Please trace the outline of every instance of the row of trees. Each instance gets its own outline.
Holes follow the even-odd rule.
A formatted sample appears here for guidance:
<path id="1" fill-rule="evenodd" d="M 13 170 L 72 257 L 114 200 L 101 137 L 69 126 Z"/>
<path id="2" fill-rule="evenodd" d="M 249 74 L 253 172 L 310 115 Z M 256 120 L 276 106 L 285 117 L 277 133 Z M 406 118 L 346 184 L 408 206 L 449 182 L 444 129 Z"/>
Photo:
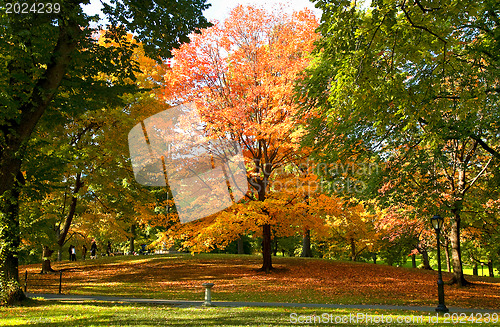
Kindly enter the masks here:
<path id="1" fill-rule="evenodd" d="M 300 88 L 301 93 L 304 97 L 304 114 L 316 113 L 310 121 L 308 144 L 316 147 L 318 160 L 330 162 L 352 158 L 380 162 L 384 174 L 375 177 L 380 186 L 378 196 L 383 206 L 398 206 L 402 204 L 414 207 L 419 217 L 428 217 L 438 212 L 450 219 L 449 238 L 455 283 L 467 285 L 462 268 L 462 230 L 464 226 L 478 229 L 476 242 L 492 256 L 498 257 L 498 250 L 488 229 L 498 225 L 498 214 L 493 208 L 499 197 L 499 90 L 499 1 L 436 1 L 404 0 L 372 1 L 370 8 L 365 9 L 355 1 L 316 1 L 324 11 L 320 30 L 322 37 L 316 49 L 315 60 Z"/>
<path id="2" fill-rule="evenodd" d="M 241 6 L 234 9 L 227 20 L 209 25 L 201 16 L 205 1 L 192 1 L 181 9 L 173 3 L 130 5 L 126 2 L 115 2 L 104 7 L 112 26 L 100 34 L 88 27 L 93 18 L 82 13 L 79 5 L 67 5 L 68 16 L 9 16 L 2 14 L 2 52 L 3 66 L 0 153 L 2 289 L 17 279 L 17 256 L 21 244 L 44 247 L 45 269 L 49 271 L 51 250 L 61 251 L 72 235 L 129 239 L 131 244 L 140 226 L 155 226 L 164 231 L 157 241 L 180 245 L 193 251 L 210 251 L 249 236 L 262 238 L 263 271 L 272 270 L 272 240 L 292 236 L 303 238 L 302 255 L 311 256 L 311 243 L 323 256 L 347 256 L 354 260 L 367 253 L 381 254 L 387 262 L 396 262 L 411 253 L 421 253 L 425 267 L 429 267 L 428 253 L 434 243 L 427 219 L 437 212 L 449 218 L 443 240 L 458 284 L 466 285 L 462 267 L 464 253 L 473 260 L 499 260 L 498 233 L 500 204 L 498 79 L 498 5 L 495 1 L 467 2 L 372 1 L 370 8 L 357 7 L 355 2 L 339 1 L 315 1 L 324 12 L 320 25 L 309 10 L 288 14 Z M 176 104 L 189 101 L 197 106 L 209 137 L 227 137 L 239 143 L 243 150 L 249 187 L 244 199 L 224 211 L 191 223 L 180 225 L 169 188 L 142 188 L 134 181 L 126 147 L 126 133 L 137 123 Z M 164 27 L 142 18 L 152 5 Z M 161 60 L 172 53 L 176 61 L 172 68 Z M 23 296 L 18 287 L 12 287 L 12 298 Z M 191 30 L 202 32 L 190 36 L 192 42 L 182 45 Z M 33 24 L 44 28 L 30 29 Z"/>
<path id="3" fill-rule="evenodd" d="M 290 17 L 276 14 L 269 16 L 254 9 L 237 8 L 225 23 L 206 30 L 192 43 L 175 52 L 176 66 L 166 77 L 167 86 L 163 97 L 172 103 L 179 99 L 199 102 L 202 115 L 209 124 L 209 133 L 229 135 L 244 147 L 250 184 L 254 191 L 248 200 L 219 215 L 198 223 L 181 227 L 181 235 L 195 235 L 192 246 L 204 248 L 219 240 L 223 245 L 241 235 L 262 228 L 264 261 L 262 270 L 271 270 L 270 247 L 271 235 L 310 234 L 310 229 L 321 235 L 326 227 L 342 226 L 341 232 L 361 230 L 362 238 L 370 239 L 370 232 L 376 230 L 386 232 L 381 238 L 388 243 L 398 240 L 422 254 L 425 266 L 429 267 L 427 251 L 432 238 L 427 219 L 437 212 L 450 218 L 444 247 L 452 262 L 455 283 L 466 285 L 462 267 L 462 240 L 482 244 L 483 253 L 470 253 L 471 258 L 497 258 L 499 254 L 492 229 L 498 227 L 498 144 L 498 57 L 493 54 L 498 44 L 497 28 L 498 6 L 497 2 L 469 3 L 441 2 L 437 4 L 402 1 L 372 2 L 370 8 L 360 7 L 349 1 L 318 2 L 323 14 L 319 37 L 312 31 L 316 21 L 306 12 Z M 364 229 L 353 208 L 346 209 L 331 195 L 339 181 L 361 183 L 365 188 L 342 188 L 344 195 L 376 203 L 363 209 L 371 213 L 372 228 Z M 293 192 L 286 192 L 272 186 L 283 178 L 295 178 Z M 307 195 L 300 178 L 315 178 L 320 177 L 322 187 L 318 190 L 307 183 Z M 308 41 L 317 39 L 313 56 L 308 56 Z M 301 162 L 311 155 L 315 161 L 305 170 Z M 288 171 L 288 177 L 276 170 L 281 167 Z M 356 247 L 353 243 L 351 257 L 356 258 Z M 363 167 L 380 167 L 366 172 Z M 293 174 L 290 167 L 299 167 Z M 310 65 L 301 76 L 304 66 Z"/>
<path id="4" fill-rule="evenodd" d="M 65 194 L 65 201 L 59 213 L 65 217 L 63 223 L 56 223 L 55 228 L 59 243 L 64 239 L 75 212 L 80 192 L 86 188 L 88 170 L 99 170 L 100 166 L 94 166 L 87 160 L 94 159 L 90 150 L 84 155 L 83 147 L 97 141 L 93 136 L 101 123 L 93 113 L 123 104 L 122 94 L 139 89 L 131 83 L 140 69 L 133 55 L 135 44 L 126 37 L 127 32 L 134 33 L 143 46 L 146 55 L 156 61 L 170 56 L 172 49 L 189 40 L 188 34 L 210 25 L 202 15 L 202 11 L 208 7 L 203 0 L 188 0 L 180 7 L 176 1 L 148 1 L 132 4 L 128 1 L 111 1 L 104 5 L 104 12 L 110 24 L 106 33 L 109 40 L 115 42 L 116 46 L 98 42 L 96 22 L 98 17 L 90 17 L 84 13 L 81 6 L 89 1 L 74 1 L 61 3 L 59 12 L 46 13 L 10 14 L 3 9 L 0 13 L 0 77 L 0 279 L 2 294 L 8 303 L 24 297 L 18 285 L 18 253 L 21 242 L 19 214 L 21 195 L 30 199 L 38 193 L 26 194 L 25 185 L 31 181 L 34 188 L 39 190 L 39 201 L 44 201 L 47 184 L 55 180 L 62 185 L 53 185 Z M 34 208 L 28 224 L 34 223 L 47 208 L 40 209 Z M 50 169 L 43 169 L 49 162 L 53 163 Z M 60 167 L 60 162 L 68 163 L 65 169 Z M 47 144 L 53 140 L 57 143 L 52 147 Z M 5 8 L 6 1 L 1 1 L 0 7 Z M 35 171 L 44 175 L 28 175 Z M 57 148 L 65 142 L 66 148 Z M 66 127 L 70 129 L 69 133 L 62 129 Z M 61 131 L 60 135 L 50 133 Z M 38 165 L 42 172 L 35 170 Z"/>
<path id="5" fill-rule="evenodd" d="M 212 135 L 223 134 L 239 142 L 244 149 L 252 192 L 245 201 L 220 214 L 199 222 L 171 229 L 165 238 L 187 237 L 187 247 L 205 251 L 216 245 L 224 245 L 246 233 L 256 234 L 262 228 L 264 262 L 262 270 L 271 270 L 271 236 L 304 235 L 304 244 L 310 244 L 310 229 L 314 230 L 318 242 L 333 231 L 337 239 L 349 233 L 351 257 L 356 259 L 358 251 L 368 249 L 376 253 L 375 239 L 405 255 L 413 249 L 422 255 L 425 268 L 429 268 L 428 251 L 434 243 L 427 219 L 437 212 L 449 218 L 444 240 L 447 255 L 452 264 L 456 283 L 465 285 L 461 244 L 482 244 L 477 248 L 467 247 L 467 261 L 491 260 L 499 256 L 494 229 L 498 226 L 498 153 L 497 60 L 487 54 L 497 45 L 494 32 L 497 12 L 496 3 L 424 5 L 417 1 L 373 2 L 368 9 L 346 2 L 327 3 L 318 1 L 323 14 L 319 40 L 313 29 L 315 22 L 306 11 L 290 17 L 280 14 L 268 15 L 252 8 L 237 8 L 226 22 L 204 31 L 195 41 L 175 52 L 176 64 L 171 72 L 165 76 L 166 86 L 163 97 L 172 104 L 179 100 L 197 102 Z M 364 218 L 331 194 L 340 189 L 345 197 L 358 197 L 368 204 L 359 212 L 367 212 Z M 315 39 L 317 44 L 312 56 L 307 55 L 307 41 Z M 312 156 L 315 160 L 304 165 L 304 159 Z M 310 66 L 301 76 L 305 64 Z M 294 185 L 286 191 L 284 185 Z"/>

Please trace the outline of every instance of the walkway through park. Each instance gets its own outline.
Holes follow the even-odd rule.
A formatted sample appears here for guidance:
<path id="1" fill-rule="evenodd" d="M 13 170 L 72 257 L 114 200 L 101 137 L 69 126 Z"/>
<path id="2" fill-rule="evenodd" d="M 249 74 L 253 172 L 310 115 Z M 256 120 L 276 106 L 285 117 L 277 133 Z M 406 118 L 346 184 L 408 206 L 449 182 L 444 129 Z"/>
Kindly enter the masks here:
<path id="1" fill-rule="evenodd" d="M 435 312 L 435 307 L 413 306 L 379 305 L 359 305 L 325 304 L 303 303 L 288 303 L 266 302 L 232 302 L 212 301 L 212 306 L 231 307 L 274 307 L 317 308 L 348 309 L 363 309 L 405 310 L 431 312 Z M 100 296 L 68 295 L 60 294 L 45 294 L 25 293 L 29 298 L 42 298 L 46 300 L 50 300 L 70 302 L 87 302 L 91 301 L 123 303 L 136 303 L 162 305 L 176 306 L 180 307 L 203 306 L 203 301 L 172 300 L 156 299 L 146 299 L 126 297 Z M 493 310 L 476 309 L 452 307 L 448 307 L 451 313 L 455 312 L 460 313 L 477 313 L 496 312 Z"/>

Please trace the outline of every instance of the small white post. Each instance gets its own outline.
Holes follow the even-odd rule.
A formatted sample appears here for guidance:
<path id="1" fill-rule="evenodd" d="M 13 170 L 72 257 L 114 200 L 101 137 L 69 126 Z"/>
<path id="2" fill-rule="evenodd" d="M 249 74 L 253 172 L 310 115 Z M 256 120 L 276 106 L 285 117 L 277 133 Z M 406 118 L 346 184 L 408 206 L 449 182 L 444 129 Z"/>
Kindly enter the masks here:
<path id="1" fill-rule="evenodd" d="M 203 306 L 212 306 L 211 299 L 211 288 L 215 285 L 212 283 L 204 283 L 201 285 L 205 287 L 205 300 Z"/>

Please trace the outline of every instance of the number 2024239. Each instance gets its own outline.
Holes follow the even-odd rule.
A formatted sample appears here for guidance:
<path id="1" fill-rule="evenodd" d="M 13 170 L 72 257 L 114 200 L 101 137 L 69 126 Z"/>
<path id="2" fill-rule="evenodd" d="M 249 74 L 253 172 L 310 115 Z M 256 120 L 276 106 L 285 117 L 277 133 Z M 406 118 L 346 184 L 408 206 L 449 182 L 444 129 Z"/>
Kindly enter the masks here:
<path id="1" fill-rule="evenodd" d="M 60 3 L 54 3 L 46 2 L 48 3 L 38 2 L 33 3 L 21 2 L 7 2 L 6 5 L 6 14 L 52 14 L 52 13 L 56 14 L 60 13 L 61 9 Z"/>

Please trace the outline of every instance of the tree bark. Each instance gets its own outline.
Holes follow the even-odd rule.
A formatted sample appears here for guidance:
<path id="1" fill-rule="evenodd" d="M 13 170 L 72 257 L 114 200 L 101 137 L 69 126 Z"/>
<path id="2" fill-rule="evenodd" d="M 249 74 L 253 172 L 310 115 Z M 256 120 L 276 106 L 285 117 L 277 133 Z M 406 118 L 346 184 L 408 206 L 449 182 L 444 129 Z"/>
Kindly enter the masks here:
<path id="1" fill-rule="evenodd" d="M 263 228 L 263 239 L 262 246 L 263 260 L 263 264 L 261 270 L 267 272 L 265 273 L 269 273 L 272 268 L 272 260 L 271 239 L 271 228 L 270 224 L 264 224 L 262 228 Z"/>
<path id="2" fill-rule="evenodd" d="M 240 254 L 245 254 L 244 250 L 243 235 L 240 235 L 238 239 L 237 240 L 237 253 Z"/>
<path id="3" fill-rule="evenodd" d="M 278 249 L 278 238 L 275 236 L 274 235 L 272 239 L 273 251 L 272 249 L 273 254 L 276 258 L 277 255 Z"/>
<path id="4" fill-rule="evenodd" d="M 6 213 L 3 220 L 2 225 L 7 227 L 1 232 L 2 248 L 0 253 L 2 260 L 2 277 L 6 280 L 12 280 L 19 283 L 18 272 L 18 261 L 17 250 L 20 244 L 18 209 L 18 199 L 15 194 L 12 199 L 12 202 L 7 204 Z"/>
<path id="5" fill-rule="evenodd" d="M 444 243 L 445 254 L 447 269 L 448 272 L 451 272 L 450 252 L 449 245 L 449 239 L 447 238 L 445 238 L 446 241 Z"/>
<path id="6" fill-rule="evenodd" d="M 351 257 L 351 261 L 356 261 L 357 257 L 356 252 L 356 247 L 355 243 L 354 238 L 351 238 L 350 241 Z"/>
<path id="7" fill-rule="evenodd" d="M 452 224 L 451 229 L 450 238 L 452 249 L 453 279 L 452 277 L 451 283 L 456 283 L 460 287 L 468 285 L 469 283 L 465 278 L 463 271 L 461 255 L 460 238 L 460 227 L 461 219 L 460 214 L 460 210 L 457 206 L 456 208 L 452 210 L 454 217 L 452 220 Z"/>
<path id="8" fill-rule="evenodd" d="M 78 200 L 77 195 L 84 183 L 81 179 L 81 173 L 77 173 L 75 183 L 75 185 L 73 189 L 71 201 L 68 214 L 67 213 L 62 231 L 59 227 L 60 232 L 58 238 L 57 243 L 61 250 L 66 240 L 66 238 L 70 228 L 73 219 L 75 214 Z"/>
<path id="9" fill-rule="evenodd" d="M 473 274 L 474 276 L 478 276 L 478 267 L 477 262 L 474 262 L 473 270 Z"/>
<path id="10" fill-rule="evenodd" d="M 50 258 L 54 251 L 50 249 L 47 245 L 44 245 L 43 247 L 42 258 L 43 262 L 42 263 L 42 268 L 41 273 L 43 274 L 52 272 L 56 271 L 51 267 L 51 260 Z"/>
<path id="11" fill-rule="evenodd" d="M 412 263 L 412 268 L 417 268 L 416 261 L 416 255 L 414 254 L 411 255 Z"/>
<path id="12" fill-rule="evenodd" d="M 136 230 L 136 226 L 137 225 L 133 224 L 131 226 L 131 235 L 129 238 L 129 250 L 128 250 L 130 254 L 133 254 L 135 250 L 135 244 Z"/>
<path id="13" fill-rule="evenodd" d="M 55 95 L 71 60 L 71 55 L 78 43 L 77 37 L 83 33 L 75 20 L 70 19 L 66 20 L 59 20 L 59 33 L 57 43 L 54 49 L 52 57 L 44 73 L 38 80 L 33 88 L 30 98 L 24 101 L 18 108 L 19 116 L 4 121 L 0 126 L 0 135 L 3 139 L 0 145 L 0 238 L 2 242 L 0 250 L 0 255 L 2 259 L 0 276 L 7 281 L 19 282 L 18 275 L 18 251 L 20 243 L 19 224 L 19 206 L 20 182 L 23 178 L 21 172 L 21 166 L 23 158 L 23 147 L 32 134 L 38 122 Z M 19 288 L 10 292 L 18 301 L 24 299 L 24 292 Z M 12 83 L 20 83 L 13 77 Z"/>
<path id="14" fill-rule="evenodd" d="M 306 229 L 304 234 L 303 237 L 302 248 L 301 257 L 312 257 L 311 242 L 310 234 L 310 230 L 308 229 Z"/>
<path id="15" fill-rule="evenodd" d="M 419 247 L 417 247 L 417 249 L 422 256 L 422 259 L 423 269 L 430 270 L 432 270 L 432 267 L 430 266 L 428 254 L 427 250 L 423 248 Z"/>
<path id="16" fill-rule="evenodd" d="M 62 257 L 63 248 L 62 245 L 58 245 L 57 261 L 61 261 L 63 260 Z"/>
<path id="17" fill-rule="evenodd" d="M 302 250 L 301 257 L 312 257 L 311 242 L 310 229 L 306 228 L 304 233 L 303 235 Z M 304 199 L 308 207 L 310 203 L 308 194 L 306 194 Z M 309 212 L 309 209 L 307 209 L 307 212 Z"/>
<path id="18" fill-rule="evenodd" d="M 492 260 L 490 259 L 487 264 L 488 265 L 489 275 L 490 277 L 494 277 L 494 269 Z"/>
<path id="19" fill-rule="evenodd" d="M 0 266 L 0 282 L 8 294 L 3 294 L 6 296 L 8 304 L 23 300 L 26 298 L 19 284 L 18 265 L 18 251 L 21 241 L 20 236 L 19 213 L 19 199 L 22 185 L 24 184 L 24 178 L 19 170 L 14 177 L 9 179 L 11 183 L 6 180 L 1 180 L 2 177 L 10 177 L 5 172 L 0 172 L 0 225 L 0 257 L 2 260 Z M 20 169 L 20 160 L 16 161 Z M 10 287 L 6 287 L 11 283 L 15 283 Z"/>
<path id="20" fill-rule="evenodd" d="M 273 269 L 272 264 L 272 233 L 270 224 L 266 223 L 267 224 L 262 225 L 263 237 L 262 246 L 263 264 L 261 270 L 268 273 Z M 265 201 L 266 197 L 267 179 L 271 172 L 267 172 L 264 168 L 264 178 L 258 181 L 256 187 L 258 191 L 258 201 Z M 268 216 L 269 212 L 267 210 L 263 210 Z"/>

